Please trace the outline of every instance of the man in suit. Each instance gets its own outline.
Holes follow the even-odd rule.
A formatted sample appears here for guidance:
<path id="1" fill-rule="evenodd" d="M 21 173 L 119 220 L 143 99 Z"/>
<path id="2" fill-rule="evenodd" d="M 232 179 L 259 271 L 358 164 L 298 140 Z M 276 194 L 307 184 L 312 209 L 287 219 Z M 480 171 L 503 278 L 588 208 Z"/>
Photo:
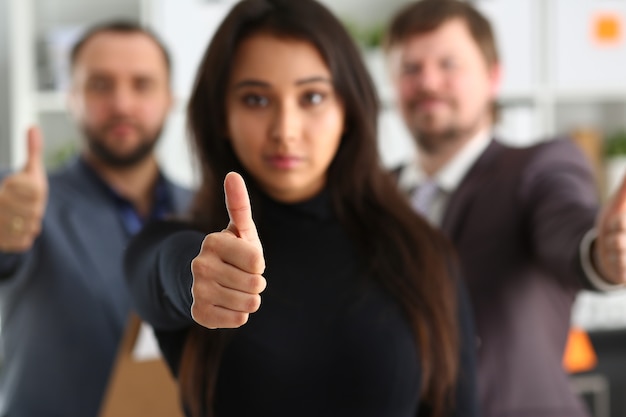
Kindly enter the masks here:
<path id="1" fill-rule="evenodd" d="M 468 3 L 454 0 L 423 0 L 405 6 L 392 20 L 387 33 L 386 45 L 400 112 L 415 140 L 418 150 L 416 161 L 399 171 L 399 183 L 410 195 L 415 208 L 447 234 L 457 248 L 473 304 L 477 331 L 479 392 L 482 411 L 486 417 L 574 417 L 587 415 L 582 404 L 570 389 L 567 376 L 562 368 L 562 357 L 570 323 L 570 311 L 576 293 L 582 288 L 610 289 L 624 284 L 625 261 L 624 205 L 626 190 L 625 186 L 599 217 L 598 197 L 589 167 L 581 153 L 567 140 L 550 141 L 525 149 L 510 148 L 493 139 L 492 130 L 496 115 L 495 99 L 501 73 L 493 35 L 489 22 Z"/>
<path id="2" fill-rule="evenodd" d="M 130 301 L 123 276 L 122 257 L 127 242 L 148 220 L 184 213 L 191 194 L 162 176 L 153 150 L 172 104 L 169 57 L 164 47 L 153 34 L 132 23 L 115 22 L 90 29 L 73 49 L 71 56 L 72 83 L 69 98 L 70 110 L 85 139 L 81 155 L 55 174 L 47 175 L 42 160 L 42 139 L 37 127 L 28 131 L 28 159 L 22 170 L 4 177 L 0 184 L 0 301 L 2 324 L 2 365 L 0 371 L 0 416 L 95 417 L 98 413 L 120 340 L 130 312 Z"/>

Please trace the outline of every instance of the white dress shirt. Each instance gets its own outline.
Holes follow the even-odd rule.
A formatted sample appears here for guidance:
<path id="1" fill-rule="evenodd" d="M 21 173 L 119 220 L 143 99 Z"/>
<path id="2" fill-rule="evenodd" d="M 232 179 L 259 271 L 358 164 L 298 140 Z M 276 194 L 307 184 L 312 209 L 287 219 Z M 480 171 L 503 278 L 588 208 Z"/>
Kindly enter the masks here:
<path id="1" fill-rule="evenodd" d="M 419 165 L 418 161 L 414 160 L 400 175 L 399 182 L 400 187 L 405 190 L 411 190 L 413 200 L 419 192 L 419 187 L 426 182 L 434 182 L 437 187 L 437 191 L 430 201 L 424 212 L 420 210 L 432 225 L 441 226 L 443 215 L 446 209 L 449 197 L 458 187 L 470 169 L 483 153 L 490 143 L 491 136 L 489 131 L 482 131 L 465 144 L 455 156 L 437 172 L 433 176 L 429 178 Z"/>

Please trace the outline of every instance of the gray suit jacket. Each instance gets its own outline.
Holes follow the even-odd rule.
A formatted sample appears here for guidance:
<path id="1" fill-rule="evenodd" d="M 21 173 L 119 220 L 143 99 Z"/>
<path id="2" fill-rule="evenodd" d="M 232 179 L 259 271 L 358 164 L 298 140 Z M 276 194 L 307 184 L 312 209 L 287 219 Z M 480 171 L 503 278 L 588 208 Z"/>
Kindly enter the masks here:
<path id="1" fill-rule="evenodd" d="M 480 340 L 478 364 L 479 387 L 482 410 L 485 417 L 576 417 L 586 415 L 577 397 L 571 392 L 567 376 L 562 368 L 562 357 L 570 320 L 570 312 L 576 292 L 587 284 L 579 259 L 579 245 L 584 234 L 593 227 L 598 209 L 598 198 L 593 177 L 587 162 L 569 140 L 555 140 L 525 149 L 510 148 L 493 141 L 468 173 L 460 186 L 450 198 L 441 227 L 454 243 L 459 253 L 475 313 L 476 332 Z"/>
<path id="2" fill-rule="evenodd" d="M 131 306 L 122 271 L 122 256 L 130 237 L 123 226 L 114 201 L 98 181 L 89 177 L 79 163 L 75 162 L 49 178 L 49 199 L 41 233 L 32 249 L 20 258 L 18 270 L 0 282 L 3 361 L 0 374 L 0 415 L 14 417 L 96 417 Z M 187 209 L 191 193 L 167 181 L 167 187 L 176 212 L 181 214 Z M 10 260 L 9 255 L 0 253 L 0 266 Z"/>

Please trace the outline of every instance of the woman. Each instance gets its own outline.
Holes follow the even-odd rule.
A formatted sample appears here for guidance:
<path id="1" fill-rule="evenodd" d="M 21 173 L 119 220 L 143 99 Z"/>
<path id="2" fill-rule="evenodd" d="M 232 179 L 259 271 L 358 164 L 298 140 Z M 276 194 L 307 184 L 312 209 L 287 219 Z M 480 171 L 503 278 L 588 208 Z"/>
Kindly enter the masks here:
<path id="1" fill-rule="evenodd" d="M 447 242 L 414 213 L 379 163 L 376 138 L 377 96 L 357 50 L 338 20 L 314 0 L 245 0 L 237 4 L 218 29 L 201 64 L 189 107 L 189 124 L 202 167 L 202 182 L 192 215 L 196 230 L 179 231 L 179 224 L 158 225 L 146 230 L 134 243 L 126 256 L 129 282 L 138 311 L 155 329 L 165 356 L 179 381 L 187 414 L 194 416 L 406 416 L 477 415 L 474 394 L 473 336 L 467 307 L 462 301 L 457 308 L 453 261 Z"/>

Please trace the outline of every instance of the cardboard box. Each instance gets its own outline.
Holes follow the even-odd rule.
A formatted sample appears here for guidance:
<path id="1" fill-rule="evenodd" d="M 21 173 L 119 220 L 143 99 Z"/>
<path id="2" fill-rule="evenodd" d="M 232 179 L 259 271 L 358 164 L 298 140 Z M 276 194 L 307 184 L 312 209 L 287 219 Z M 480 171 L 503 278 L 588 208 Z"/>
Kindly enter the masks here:
<path id="1" fill-rule="evenodd" d="M 104 398 L 103 403 L 99 417 L 184 417 L 179 397 L 177 384 L 165 362 L 162 358 L 143 360 L 137 360 L 133 355 L 142 323 L 137 315 L 132 314 L 130 318 L 124 335 Z"/>
<path id="2" fill-rule="evenodd" d="M 572 131 L 569 135 L 573 141 L 581 150 L 591 165 L 598 189 L 601 196 L 605 196 L 607 192 L 606 181 L 604 170 L 603 142 L 600 132 L 590 128 L 580 128 Z"/>

